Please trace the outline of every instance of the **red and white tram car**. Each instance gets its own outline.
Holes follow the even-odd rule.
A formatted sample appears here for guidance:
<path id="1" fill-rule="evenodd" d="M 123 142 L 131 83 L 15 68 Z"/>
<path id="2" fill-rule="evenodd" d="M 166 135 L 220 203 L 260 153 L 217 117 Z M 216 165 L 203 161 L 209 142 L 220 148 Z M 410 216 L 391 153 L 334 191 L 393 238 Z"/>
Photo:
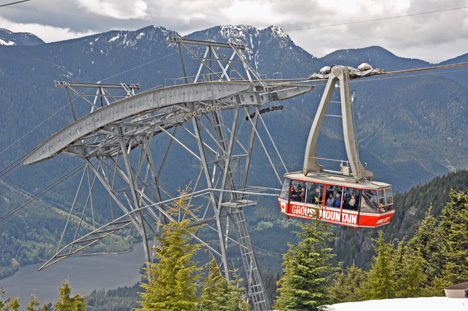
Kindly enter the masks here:
<path id="1" fill-rule="evenodd" d="M 363 181 L 356 183 L 353 179 L 348 177 L 319 174 L 309 174 L 305 177 L 301 172 L 286 174 L 278 201 L 282 212 L 290 217 L 309 219 L 319 216 L 321 221 L 334 224 L 360 228 L 373 228 L 388 224 L 395 213 L 394 207 L 391 184 L 374 181 Z"/>

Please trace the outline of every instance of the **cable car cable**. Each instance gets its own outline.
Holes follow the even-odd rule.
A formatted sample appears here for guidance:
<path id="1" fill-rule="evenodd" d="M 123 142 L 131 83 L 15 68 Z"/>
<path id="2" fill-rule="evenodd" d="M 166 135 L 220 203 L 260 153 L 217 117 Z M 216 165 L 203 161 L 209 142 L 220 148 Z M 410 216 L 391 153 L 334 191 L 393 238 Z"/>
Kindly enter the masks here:
<path id="1" fill-rule="evenodd" d="M 420 74 L 410 75 L 387 77 L 383 77 L 379 78 L 375 76 L 371 77 L 368 78 L 370 79 L 356 80 L 352 80 L 351 83 L 355 83 L 368 82 L 383 80 L 395 79 L 404 78 L 419 77 L 435 75 L 445 74 L 461 72 L 465 72 L 468 71 L 468 69 L 463 69 L 465 70 L 458 70 L 441 72 Z"/>
<path id="2" fill-rule="evenodd" d="M 17 1 L 5 4 L 1 4 L 0 7 L 3 7 L 17 4 L 30 1 L 32 0 L 19 0 L 21 1 Z"/>
<path id="3" fill-rule="evenodd" d="M 31 203 L 38 198 L 40 198 L 76 174 L 85 164 L 84 164 L 70 171 L 54 182 L 41 190 L 25 201 L 21 204 L 15 207 L 9 211 L 0 216 L 0 225 L 6 222 L 19 212 L 20 210 L 25 208 Z M 21 161 L 30 153 L 28 152 L 11 163 L 6 167 L 0 171 L 0 179 L 4 178 L 15 171 L 21 166 Z M 0 155 L 5 151 L 43 124 L 49 120 L 66 107 L 69 105 L 67 104 L 39 124 L 0 152 Z M 175 52 L 164 56 L 141 65 L 135 66 L 130 69 L 124 71 L 114 75 L 108 77 L 101 80 L 102 81 L 107 80 L 114 77 L 124 73 L 128 72 L 157 61 L 161 60 L 179 52 Z M 77 95 L 72 101 L 73 101 L 79 97 Z"/>
<path id="4" fill-rule="evenodd" d="M 6 212 L 0 215 L 0 225 L 1 225 L 7 222 L 15 215 L 21 210 L 25 208 L 34 201 L 41 198 L 47 194 L 55 188 L 63 183 L 68 180 L 79 172 L 86 164 L 84 163 L 68 172 L 57 179 L 52 183 L 43 188 L 18 205 Z"/>
<path id="5" fill-rule="evenodd" d="M 64 109 L 70 105 L 66 104 L 61 108 L 54 113 L 45 120 L 40 123 L 21 137 L 12 143 L 4 149 L 0 151 L 0 155 L 9 149 L 14 145 L 20 141 L 38 128 L 57 114 Z M 20 161 L 26 157 L 29 152 L 28 152 L 16 160 L 0 171 L 0 178 L 5 177 L 20 167 L 20 165 L 17 165 Z M 105 78 L 99 81 L 104 81 L 139 68 L 147 65 L 154 62 L 159 61 L 163 59 L 178 53 L 179 52 L 174 52 L 156 59 L 134 67 Z M 8 173 L 3 174 L 3 172 L 8 170 Z M 80 97 L 76 96 L 72 101 Z M 10 169 L 11 166 L 15 166 L 15 167 Z"/>
<path id="6" fill-rule="evenodd" d="M 368 78 L 384 75 L 404 74 L 407 73 L 425 71 L 444 69 L 448 69 L 468 66 L 468 62 L 463 62 L 465 63 L 460 63 L 444 65 L 425 67 L 410 69 L 400 70 L 371 75 L 370 76 L 354 77 L 351 78 L 351 82 L 356 82 L 357 79 Z M 308 78 L 299 78 L 301 79 L 296 79 L 274 80 L 276 81 L 289 81 L 285 83 L 280 83 L 281 85 L 285 85 L 297 83 L 311 83 L 321 81 L 327 81 L 329 78 L 316 78 L 312 79 Z M 438 74 L 445 74 L 455 72 L 460 72 L 458 71 L 447 71 L 445 72 L 435 73 Z M 367 79 L 364 81 L 372 81 L 372 79 Z M 316 85 L 322 85 L 320 84 L 313 84 Z M 461 71 L 466 71 L 465 69 Z M 288 82 L 293 81 L 295 82 Z"/>
<path id="7" fill-rule="evenodd" d="M 465 63 L 458 63 L 454 64 L 442 65 L 428 67 L 424 67 L 412 69 L 400 70 L 389 72 L 382 73 L 382 75 L 388 75 L 405 73 L 414 72 L 443 69 L 454 68 L 468 66 L 468 62 L 463 62 Z"/>
<path id="8" fill-rule="evenodd" d="M 444 12 L 461 10 L 466 9 L 468 8 L 468 5 L 463 7 L 451 8 L 425 12 L 409 14 L 396 16 L 392 16 L 373 19 L 367 20 L 355 21 L 344 23 L 324 25 L 307 27 L 295 29 L 285 30 L 285 32 L 303 31 L 304 30 L 317 29 L 331 27 L 342 26 L 372 22 L 382 21 L 387 20 L 400 18 L 417 16 Z"/>
<path id="9" fill-rule="evenodd" d="M 35 200 L 42 197 L 48 193 L 53 189 L 76 174 L 85 165 L 83 164 L 77 167 L 47 186 L 43 188 L 27 199 L 22 203 L 13 208 L 0 216 L 0 225 L 6 221 L 17 213 L 22 209 L 26 207 Z"/>
<path id="10" fill-rule="evenodd" d="M 0 171 L 0 179 L 7 177 L 10 173 L 14 172 L 20 165 L 21 167 L 21 162 L 24 158 L 26 156 L 23 156 L 18 159 L 10 164 L 6 167 Z"/>

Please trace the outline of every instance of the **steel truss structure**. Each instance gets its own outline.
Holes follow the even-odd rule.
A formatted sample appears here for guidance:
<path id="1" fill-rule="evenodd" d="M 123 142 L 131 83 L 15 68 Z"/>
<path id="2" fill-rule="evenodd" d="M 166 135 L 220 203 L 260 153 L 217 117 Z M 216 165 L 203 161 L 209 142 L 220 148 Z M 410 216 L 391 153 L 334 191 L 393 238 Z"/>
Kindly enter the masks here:
<path id="1" fill-rule="evenodd" d="M 40 268 L 45 268 L 96 243 L 102 239 L 130 225 L 137 229 L 142 238 L 147 262 L 152 261 L 151 250 L 155 237 L 161 234 L 161 225 L 171 221 L 180 221 L 186 217 L 191 217 L 193 226 L 205 225 L 193 235 L 193 242 L 201 244 L 217 258 L 228 281 L 233 270 L 231 254 L 239 254 L 243 265 L 242 276 L 248 283 L 247 297 L 256 310 L 271 310 L 242 209 L 247 206 L 255 206 L 259 195 L 278 196 L 277 189 L 249 186 L 248 179 L 255 142 L 259 141 L 280 184 L 282 177 L 276 168 L 286 171 L 280 156 L 262 117 L 261 112 L 276 110 L 270 104 L 275 101 L 284 100 L 313 90 L 313 86 L 296 84 L 281 85 L 267 84 L 245 59 L 243 45 L 170 38 L 169 42 L 179 47 L 184 77 L 170 86 L 134 95 L 138 85 L 82 84 L 63 82 L 56 83 L 84 99 L 91 107 L 91 111 L 55 134 L 36 148 L 23 160 L 22 164 L 32 164 L 63 153 L 80 158 L 86 163 L 56 254 Z M 190 184 L 187 196 L 189 209 L 176 216 L 167 213 L 167 207 L 181 196 L 178 189 Z M 102 187 L 110 198 L 106 205 L 110 221 L 95 217 L 97 205 L 102 205 Z M 189 55 L 199 63 L 196 74 L 188 77 L 186 70 L 187 66 L 184 56 Z M 274 148 L 275 160 L 270 155 L 266 142 Z M 81 88 L 94 89 L 97 92 L 80 92 Z M 260 128 L 268 140 L 260 138 Z M 198 212 L 191 206 L 202 206 Z"/>

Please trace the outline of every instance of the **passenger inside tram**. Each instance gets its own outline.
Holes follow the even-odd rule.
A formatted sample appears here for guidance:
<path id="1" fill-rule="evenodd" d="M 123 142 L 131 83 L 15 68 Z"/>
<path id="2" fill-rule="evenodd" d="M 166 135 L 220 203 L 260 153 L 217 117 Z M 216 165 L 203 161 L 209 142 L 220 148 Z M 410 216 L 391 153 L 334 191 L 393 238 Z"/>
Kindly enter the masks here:
<path id="1" fill-rule="evenodd" d="M 330 192 L 328 197 L 326 201 L 326 206 L 333 207 L 334 205 L 334 203 L 333 192 Z"/>
<path id="2" fill-rule="evenodd" d="M 345 209 L 358 211 L 359 201 L 359 194 L 360 190 L 351 188 L 345 188 L 345 194 L 343 200 L 343 208 Z"/>
<path id="3" fill-rule="evenodd" d="M 326 189 L 327 200 L 326 205 L 326 206 L 340 208 L 341 206 L 341 197 L 343 189 L 343 187 L 339 186 L 328 185 Z"/>
<path id="4" fill-rule="evenodd" d="M 347 205 L 348 205 L 351 198 L 351 196 L 350 192 L 348 188 L 345 188 L 345 193 L 343 197 L 343 206 L 345 209 Z"/>
<path id="5" fill-rule="evenodd" d="M 294 187 L 294 186 L 291 187 L 291 191 L 290 195 L 291 201 L 297 201 L 298 199 L 298 195 L 295 188 Z"/>
<path id="6" fill-rule="evenodd" d="M 356 210 L 356 200 L 354 195 L 351 195 L 351 198 L 348 203 L 350 209 L 352 210 Z"/>
<path id="7" fill-rule="evenodd" d="M 291 187 L 291 201 L 304 202 L 305 202 L 305 182 L 293 181 Z"/>
<path id="8" fill-rule="evenodd" d="M 377 195 L 376 191 L 370 190 L 363 190 L 362 193 L 362 197 L 360 211 L 363 212 L 369 212 L 374 213 L 378 212 L 377 205 L 377 198 L 376 200 Z"/>
<path id="9" fill-rule="evenodd" d="M 332 206 L 339 208 L 341 207 L 341 196 L 339 192 L 337 192 L 335 196 L 335 197 L 334 205 Z"/>
<path id="10" fill-rule="evenodd" d="M 322 185 L 308 182 L 307 191 L 307 203 L 317 204 L 322 205 Z"/>

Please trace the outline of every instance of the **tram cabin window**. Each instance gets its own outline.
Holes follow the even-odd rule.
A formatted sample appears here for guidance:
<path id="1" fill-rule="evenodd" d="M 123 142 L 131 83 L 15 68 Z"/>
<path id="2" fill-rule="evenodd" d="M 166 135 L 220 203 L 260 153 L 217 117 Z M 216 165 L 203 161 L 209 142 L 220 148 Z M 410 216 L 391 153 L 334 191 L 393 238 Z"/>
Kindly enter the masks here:
<path id="1" fill-rule="evenodd" d="M 346 209 L 351 210 L 355 210 L 357 211 L 359 206 L 360 190 L 352 188 L 346 188 L 344 189 L 343 202 L 343 208 Z"/>
<path id="2" fill-rule="evenodd" d="M 376 213 L 378 212 L 377 203 L 377 191 L 373 190 L 363 190 L 362 193 L 361 203 L 360 210 L 362 212 L 367 212 Z"/>
<path id="3" fill-rule="evenodd" d="M 321 184 L 308 182 L 307 185 L 307 203 L 309 203 L 323 205 L 323 197 L 322 199 L 323 193 L 323 185 Z"/>
<path id="4" fill-rule="evenodd" d="M 289 198 L 290 190 L 290 186 L 291 180 L 287 178 L 285 178 L 283 182 L 283 185 L 280 194 L 280 198 L 286 200 L 290 199 Z"/>
<path id="5" fill-rule="evenodd" d="M 381 206 L 385 206 L 386 204 L 386 200 L 385 196 L 384 189 L 379 189 L 378 192 L 379 204 L 380 208 Z"/>
<path id="6" fill-rule="evenodd" d="M 291 184 L 291 201 L 301 202 L 305 202 L 305 197 L 306 193 L 305 182 L 301 181 L 293 180 Z"/>
<path id="7" fill-rule="evenodd" d="M 391 191 L 391 188 L 387 188 L 385 189 L 379 189 L 378 191 L 379 203 L 379 207 L 381 213 L 386 212 L 393 209 L 393 199 Z"/>
<path id="8" fill-rule="evenodd" d="M 386 188 L 385 191 L 386 203 L 389 204 L 387 208 L 387 211 L 392 210 L 394 209 L 393 200 L 392 189 L 390 188 Z"/>
<path id="9" fill-rule="evenodd" d="M 343 187 L 337 186 L 328 185 L 326 189 L 326 193 L 327 197 L 326 202 L 326 206 L 332 207 L 341 208 Z"/>

